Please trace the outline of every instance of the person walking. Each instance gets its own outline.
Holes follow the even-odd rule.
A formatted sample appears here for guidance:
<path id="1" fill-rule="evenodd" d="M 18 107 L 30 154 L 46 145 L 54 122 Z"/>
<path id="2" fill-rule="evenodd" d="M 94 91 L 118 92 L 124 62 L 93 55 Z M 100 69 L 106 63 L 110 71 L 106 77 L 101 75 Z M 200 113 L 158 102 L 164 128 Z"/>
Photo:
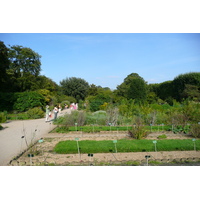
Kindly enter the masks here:
<path id="1" fill-rule="evenodd" d="M 57 106 L 55 106 L 53 111 L 54 113 L 54 120 L 57 118 L 58 110 Z"/>
<path id="2" fill-rule="evenodd" d="M 49 122 L 49 114 L 50 112 L 49 107 L 50 106 L 46 105 L 46 115 L 45 122 Z"/>

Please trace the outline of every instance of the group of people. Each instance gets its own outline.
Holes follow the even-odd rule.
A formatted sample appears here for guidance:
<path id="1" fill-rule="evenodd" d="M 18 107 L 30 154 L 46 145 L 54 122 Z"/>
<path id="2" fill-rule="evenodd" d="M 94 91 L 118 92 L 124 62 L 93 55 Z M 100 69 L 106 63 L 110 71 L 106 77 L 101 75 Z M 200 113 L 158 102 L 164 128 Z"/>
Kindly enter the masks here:
<path id="1" fill-rule="evenodd" d="M 50 110 L 48 104 L 46 107 L 46 115 L 45 122 L 49 122 L 49 118 L 53 117 L 52 116 L 52 112 Z M 53 110 L 54 116 L 54 121 L 57 117 L 57 115 L 60 111 L 61 113 L 61 107 L 59 104 L 58 108 L 56 105 Z"/>
<path id="2" fill-rule="evenodd" d="M 54 114 L 54 120 L 56 119 L 59 112 L 61 112 L 62 108 L 60 104 L 57 106 L 55 106 L 53 110 L 52 111 L 52 112 L 50 110 L 48 104 L 46 107 L 46 115 L 45 122 L 49 122 L 49 118 L 53 117 L 52 116 L 52 113 Z M 74 103 L 70 104 L 70 109 L 73 110 L 78 110 L 78 103 Z M 68 105 L 65 104 L 65 108 L 68 108 Z"/>
<path id="3" fill-rule="evenodd" d="M 72 103 L 70 106 L 71 111 L 73 109 L 74 110 L 78 110 L 78 103 L 74 104 L 76 103 Z"/>

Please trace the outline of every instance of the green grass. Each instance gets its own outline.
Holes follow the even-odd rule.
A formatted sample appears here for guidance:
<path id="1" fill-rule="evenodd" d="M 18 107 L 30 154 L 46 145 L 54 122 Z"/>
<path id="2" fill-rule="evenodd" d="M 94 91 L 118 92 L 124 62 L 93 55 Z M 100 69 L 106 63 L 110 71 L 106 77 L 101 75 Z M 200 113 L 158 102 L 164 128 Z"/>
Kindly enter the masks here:
<path id="1" fill-rule="evenodd" d="M 92 126 L 72 126 L 66 129 L 65 126 L 60 126 L 55 129 L 57 133 L 64 133 L 76 131 L 81 131 L 89 133 L 104 131 L 124 131 L 131 130 L 132 128 L 132 126 L 100 126 L 94 126 L 90 125 Z M 155 126 L 149 127 L 151 126 L 145 126 L 145 129 L 152 132 L 165 130 L 165 131 L 169 130 L 171 126 Z"/>
<path id="2" fill-rule="evenodd" d="M 145 152 L 154 151 L 155 147 L 152 141 L 153 140 L 129 140 L 123 139 L 118 141 L 116 145 L 117 147 L 117 152 Z M 112 140 L 96 141 L 88 140 L 84 140 L 78 142 L 80 148 L 80 152 L 83 153 L 104 153 L 115 152 L 115 148 L 114 144 Z M 189 139 L 182 140 L 178 140 L 172 139 L 174 140 L 161 140 L 157 141 L 156 148 L 157 146 L 157 151 L 179 151 L 194 150 L 194 143 Z M 75 141 L 70 141 L 66 140 L 68 141 L 63 141 L 58 143 L 53 150 L 57 153 L 62 154 L 73 154 L 78 152 L 77 147 L 77 142 Z M 196 140 L 196 150 L 200 150 L 200 140 Z"/>

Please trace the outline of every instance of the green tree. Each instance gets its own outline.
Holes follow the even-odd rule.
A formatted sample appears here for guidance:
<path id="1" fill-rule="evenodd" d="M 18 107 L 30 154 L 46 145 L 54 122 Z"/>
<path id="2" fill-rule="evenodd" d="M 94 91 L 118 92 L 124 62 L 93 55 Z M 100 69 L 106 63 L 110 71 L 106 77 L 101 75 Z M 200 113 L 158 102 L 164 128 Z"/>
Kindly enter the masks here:
<path id="1" fill-rule="evenodd" d="M 45 104 L 45 100 L 44 96 L 38 93 L 39 92 L 32 91 L 31 92 L 27 92 L 17 93 L 15 94 L 16 98 L 16 102 L 14 104 L 14 109 L 19 111 L 21 112 L 26 111 L 32 108 L 37 107 L 43 107 Z"/>
<path id="2" fill-rule="evenodd" d="M 172 91 L 173 93 L 172 86 L 173 88 L 172 83 L 172 81 L 165 81 L 165 82 L 158 84 L 157 93 L 158 97 L 163 100 L 165 100 L 171 98 L 173 95 Z"/>
<path id="3" fill-rule="evenodd" d="M 59 86 L 51 79 L 43 75 L 39 75 L 41 76 L 38 76 L 35 78 L 35 82 L 32 83 L 31 89 L 32 91 L 40 89 L 44 89 L 48 90 L 52 93 L 57 93 L 59 90 Z"/>
<path id="4" fill-rule="evenodd" d="M 14 92 L 22 92 L 28 90 L 30 90 L 32 84 L 36 81 L 35 79 L 39 74 L 41 70 L 41 64 L 40 60 L 41 56 L 37 53 L 32 50 L 32 49 L 20 46 L 16 45 L 18 46 L 11 46 L 8 53 L 8 57 L 10 62 L 9 68 L 7 71 L 10 80 L 9 84 L 12 85 L 12 89 L 10 89 Z"/>
<path id="5" fill-rule="evenodd" d="M 87 83 L 84 79 L 73 77 L 69 78 L 67 78 L 63 80 L 60 82 L 61 88 L 64 94 L 68 96 L 71 96 L 75 98 L 78 103 L 79 101 L 80 100 L 84 100 L 88 93 L 89 86 L 88 81 Z"/>
<path id="6" fill-rule="evenodd" d="M 174 79 L 172 83 L 173 85 L 173 96 L 177 101 L 181 101 L 183 98 L 184 90 L 186 89 L 187 85 L 190 85 L 190 88 L 193 84 L 193 86 L 197 86 L 199 89 L 200 85 L 200 72 L 193 72 L 189 73 L 181 74 Z"/>
<path id="7" fill-rule="evenodd" d="M 140 77 L 137 73 L 133 73 L 129 75 L 124 79 L 124 81 L 121 85 L 117 86 L 117 94 L 124 97 L 128 99 L 135 99 L 137 103 L 138 102 L 145 101 L 147 94 L 147 87 L 146 83 L 142 77 Z"/>
<path id="8" fill-rule="evenodd" d="M 147 97 L 147 91 L 146 84 L 144 80 L 137 78 L 139 79 L 133 79 L 130 84 L 130 87 L 128 88 L 127 95 L 128 99 L 135 99 L 135 102 L 138 103 L 142 102 L 144 103 Z"/>
<path id="9" fill-rule="evenodd" d="M 0 91 L 5 91 L 7 87 L 6 88 L 7 84 L 6 86 L 7 79 L 7 75 L 6 71 L 9 67 L 8 51 L 8 49 L 2 41 L 0 41 Z"/>

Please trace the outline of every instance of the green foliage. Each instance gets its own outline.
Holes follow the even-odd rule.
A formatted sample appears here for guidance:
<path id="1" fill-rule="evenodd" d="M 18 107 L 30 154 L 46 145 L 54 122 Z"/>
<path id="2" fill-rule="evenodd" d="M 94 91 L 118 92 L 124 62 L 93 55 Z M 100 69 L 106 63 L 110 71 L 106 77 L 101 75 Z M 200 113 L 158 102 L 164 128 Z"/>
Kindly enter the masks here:
<path id="1" fill-rule="evenodd" d="M 22 76 L 24 75 L 22 74 L 28 72 L 35 76 L 39 75 L 39 74 L 41 70 L 40 66 L 41 64 L 40 60 L 41 56 L 37 53 L 32 50 L 32 49 L 17 45 L 15 46 L 11 46 L 9 50 L 9 59 L 11 63 L 10 65 L 10 69 L 16 74 Z"/>
<path id="2" fill-rule="evenodd" d="M 86 120 L 86 124 L 91 125 L 91 124 L 106 125 L 106 123 L 107 115 L 105 111 L 96 111 L 98 112 L 91 113 L 87 113 Z"/>
<path id="3" fill-rule="evenodd" d="M 2 123 L 6 122 L 7 118 L 6 113 L 4 112 L 0 112 L 0 123 Z"/>
<path id="4" fill-rule="evenodd" d="M 127 98 L 130 99 L 134 99 L 136 103 L 144 103 L 145 99 L 146 101 L 147 95 L 147 90 L 145 81 L 139 78 L 137 79 L 133 79 L 131 82 L 127 92 Z"/>
<path id="5" fill-rule="evenodd" d="M 70 96 L 74 97 L 78 103 L 79 100 L 83 100 L 85 99 L 88 92 L 89 86 L 88 81 L 87 83 L 84 79 L 73 77 L 69 78 L 67 78 L 63 80 L 60 82 L 61 88 L 64 94 Z"/>
<path id="6" fill-rule="evenodd" d="M 0 130 L 4 129 L 3 128 L 0 124 Z"/>
<path id="7" fill-rule="evenodd" d="M 130 74 L 125 78 L 123 83 L 121 85 L 117 86 L 117 92 L 116 90 L 117 95 L 119 95 L 129 99 L 135 99 L 137 103 L 140 102 L 144 102 L 146 98 L 147 95 L 147 91 L 146 84 L 143 78 L 141 77 L 136 73 L 131 73 L 133 74 Z"/>
<path id="8" fill-rule="evenodd" d="M 200 138 L 200 124 L 192 124 L 190 128 L 190 133 L 193 137 L 198 138 Z"/>
<path id="9" fill-rule="evenodd" d="M 117 152 L 144 152 L 155 151 L 154 149 L 154 145 L 151 140 L 127 140 L 123 139 L 117 141 Z M 109 140 L 98 141 L 86 140 L 82 140 L 84 141 L 79 141 L 80 152 L 83 153 L 106 153 L 115 152 L 115 147 L 113 143 L 113 141 Z M 183 151 L 194 150 L 194 148 L 192 140 L 190 139 L 178 140 L 174 139 L 172 140 L 159 140 L 157 143 L 157 150 L 160 151 Z M 54 150 L 56 153 L 63 154 L 77 153 L 77 146 L 76 141 L 73 141 L 68 140 L 60 142 L 55 146 Z M 200 149 L 200 140 L 196 140 L 196 150 Z"/>
<path id="10" fill-rule="evenodd" d="M 36 92 L 32 91 L 33 92 L 25 92 L 16 94 L 17 98 L 16 102 L 14 104 L 14 109 L 18 111 L 21 111 L 22 112 L 27 110 L 31 108 L 38 107 L 43 107 L 45 105 L 45 101 L 44 97 L 40 94 Z"/>
<path id="11" fill-rule="evenodd" d="M 112 96 L 112 91 L 107 89 L 99 88 L 98 90 L 98 94 L 95 96 L 88 96 L 86 100 L 88 102 L 89 106 L 89 110 L 93 112 L 97 111 L 103 108 L 101 107 L 104 107 L 105 103 L 107 104 L 111 102 Z"/>
<path id="12" fill-rule="evenodd" d="M 160 135 L 156 138 L 161 139 L 166 139 L 168 137 L 164 134 Z"/>
<path id="13" fill-rule="evenodd" d="M 44 113 L 41 109 L 41 108 L 36 107 L 31 109 L 30 108 L 27 112 L 27 115 L 29 119 L 34 119 L 43 118 L 44 117 Z"/>
<path id="14" fill-rule="evenodd" d="M 169 98 L 173 96 L 173 92 L 172 89 L 173 89 L 172 85 L 172 81 L 166 81 L 164 82 L 159 84 L 157 88 L 157 93 L 158 97 L 162 99 L 163 100 L 169 99 Z"/>
<path id="15" fill-rule="evenodd" d="M 190 93 L 186 92 L 187 90 L 188 85 L 190 85 L 190 88 L 193 84 L 193 86 L 197 86 L 199 91 L 200 85 L 200 73 L 198 72 L 192 72 L 190 73 L 180 74 L 180 75 L 176 77 L 173 81 L 173 96 L 176 100 L 181 101 L 183 96 L 188 97 Z M 197 88 L 194 88 L 194 90 L 197 90 Z M 196 96 L 192 96 L 192 98 L 194 97 Z M 183 91 L 186 90 L 185 92 Z"/>
<path id="16" fill-rule="evenodd" d="M 67 114 L 63 117 L 60 117 L 60 118 L 56 120 L 55 124 L 57 124 L 62 125 L 67 127 L 72 126 L 76 125 L 75 124 L 76 122 L 78 126 L 81 126 L 85 124 L 86 118 L 86 113 L 83 111 L 75 111 L 77 110 L 73 111 L 72 110 L 71 114 Z"/>
<path id="17" fill-rule="evenodd" d="M 0 111 L 4 111 L 4 110 L 8 111 L 12 111 L 13 109 L 13 105 L 16 100 L 14 93 L 5 93 L 1 92 L 3 93 L 0 92 Z"/>
<path id="18" fill-rule="evenodd" d="M 147 136 L 147 132 L 145 128 L 141 119 L 142 118 L 137 117 L 135 123 L 136 123 L 132 128 L 132 130 L 129 130 L 128 133 L 130 137 L 137 139 L 139 139 L 139 140 L 146 137 Z"/>
<path id="19" fill-rule="evenodd" d="M 0 41 L 0 92 L 5 91 L 6 91 L 6 87 L 4 87 L 6 83 L 7 79 L 7 76 L 6 71 L 9 67 L 8 51 L 8 49 L 2 41 Z"/>

